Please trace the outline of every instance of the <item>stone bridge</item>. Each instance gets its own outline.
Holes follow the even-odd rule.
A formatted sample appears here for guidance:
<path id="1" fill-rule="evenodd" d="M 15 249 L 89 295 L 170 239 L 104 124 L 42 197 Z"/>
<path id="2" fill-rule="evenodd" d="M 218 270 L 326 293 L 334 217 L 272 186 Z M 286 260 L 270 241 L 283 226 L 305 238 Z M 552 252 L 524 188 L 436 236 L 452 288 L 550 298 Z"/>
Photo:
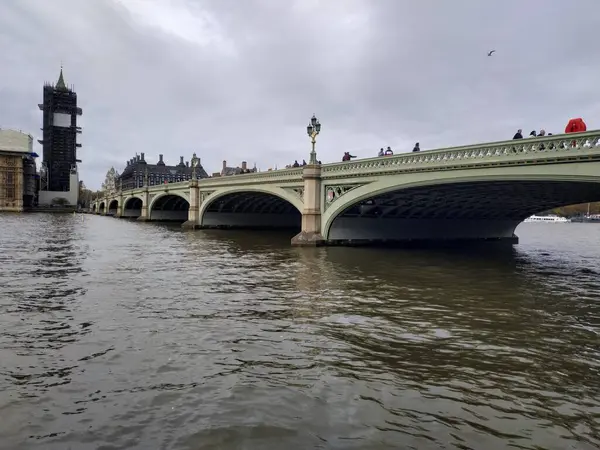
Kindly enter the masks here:
<path id="1" fill-rule="evenodd" d="M 513 230 L 529 215 L 557 207 L 600 200 L 600 131 L 489 143 L 358 160 L 350 162 L 307 166 L 296 168 L 151 186 L 109 194 L 92 203 L 92 212 L 147 221 L 181 221 L 186 228 L 291 228 L 300 232 L 292 240 L 292 245 L 313 245 L 358 244 L 401 241 L 501 240 L 518 242 Z"/>

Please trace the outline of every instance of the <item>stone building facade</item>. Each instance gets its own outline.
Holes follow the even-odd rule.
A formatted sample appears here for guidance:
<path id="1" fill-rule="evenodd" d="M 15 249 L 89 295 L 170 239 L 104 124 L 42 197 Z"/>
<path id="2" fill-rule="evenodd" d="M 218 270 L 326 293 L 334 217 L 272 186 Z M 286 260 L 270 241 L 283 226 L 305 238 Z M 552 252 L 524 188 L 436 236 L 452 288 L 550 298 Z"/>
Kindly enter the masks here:
<path id="1" fill-rule="evenodd" d="M 0 211 L 12 211 L 16 212 L 23 211 L 23 199 L 22 195 L 23 187 L 23 173 L 22 156 L 1 151 L 0 149 Z"/>
<path id="2" fill-rule="evenodd" d="M 33 151 L 33 137 L 20 131 L 1 129 L 0 134 L 0 211 L 7 211 L 18 212 L 23 211 L 24 206 L 32 206 L 35 194 L 35 164 L 34 159 L 37 155 Z M 33 164 L 33 174 L 31 169 Z"/>
<path id="3" fill-rule="evenodd" d="M 145 154 L 142 153 L 127 161 L 123 171 L 117 180 L 117 189 L 121 188 L 125 190 L 132 189 L 144 186 L 144 177 L 148 176 L 148 186 L 184 181 L 192 179 L 193 173 L 193 168 L 189 162 L 184 162 L 184 157 L 181 155 L 179 164 L 171 166 L 165 164 L 162 153 L 159 156 L 159 160 L 157 164 L 148 164 L 145 159 Z M 208 178 L 208 175 L 202 166 L 195 153 L 191 161 L 197 161 L 196 172 L 196 179 Z"/>

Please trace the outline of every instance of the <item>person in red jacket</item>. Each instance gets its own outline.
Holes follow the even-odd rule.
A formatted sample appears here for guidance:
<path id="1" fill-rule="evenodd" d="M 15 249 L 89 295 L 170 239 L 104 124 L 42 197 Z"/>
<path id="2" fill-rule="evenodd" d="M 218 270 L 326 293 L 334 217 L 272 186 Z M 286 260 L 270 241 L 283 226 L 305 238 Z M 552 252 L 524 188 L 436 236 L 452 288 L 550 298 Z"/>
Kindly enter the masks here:
<path id="1" fill-rule="evenodd" d="M 583 132 L 587 130 L 587 129 L 586 125 L 582 118 L 573 118 L 575 119 L 570 119 L 565 129 L 565 133 L 574 133 Z"/>

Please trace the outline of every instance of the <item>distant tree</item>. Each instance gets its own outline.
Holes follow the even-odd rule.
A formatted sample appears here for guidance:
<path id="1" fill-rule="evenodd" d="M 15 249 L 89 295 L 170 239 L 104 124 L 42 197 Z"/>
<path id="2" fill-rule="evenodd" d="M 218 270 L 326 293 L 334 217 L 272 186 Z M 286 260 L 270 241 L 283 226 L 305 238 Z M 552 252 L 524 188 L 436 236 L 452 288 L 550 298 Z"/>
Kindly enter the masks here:
<path id="1" fill-rule="evenodd" d="M 578 215 L 587 214 L 588 210 L 588 203 L 584 203 L 582 204 L 570 205 L 552 210 L 553 213 L 563 216 L 571 216 Z M 600 214 L 600 202 L 589 203 L 589 210 L 591 214 Z"/>
<path id="2" fill-rule="evenodd" d="M 80 190 L 79 197 L 79 203 L 81 207 L 86 208 L 90 206 L 90 204 L 94 197 L 94 195 L 93 191 L 84 188 Z"/>

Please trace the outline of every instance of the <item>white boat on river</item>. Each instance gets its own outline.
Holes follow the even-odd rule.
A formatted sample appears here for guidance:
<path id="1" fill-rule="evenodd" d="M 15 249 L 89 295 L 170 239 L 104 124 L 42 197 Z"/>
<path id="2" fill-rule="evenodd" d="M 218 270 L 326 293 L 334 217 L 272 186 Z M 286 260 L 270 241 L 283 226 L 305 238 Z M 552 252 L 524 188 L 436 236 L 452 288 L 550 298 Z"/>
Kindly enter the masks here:
<path id="1" fill-rule="evenodd" d="M 544 216 L 532 215 L 524 220 L 524 222 L 534 222 L 557 223 L 566 223 L 570 222 L 570 219 L 569 219 L 555 215 L 548 215 Z"/>

